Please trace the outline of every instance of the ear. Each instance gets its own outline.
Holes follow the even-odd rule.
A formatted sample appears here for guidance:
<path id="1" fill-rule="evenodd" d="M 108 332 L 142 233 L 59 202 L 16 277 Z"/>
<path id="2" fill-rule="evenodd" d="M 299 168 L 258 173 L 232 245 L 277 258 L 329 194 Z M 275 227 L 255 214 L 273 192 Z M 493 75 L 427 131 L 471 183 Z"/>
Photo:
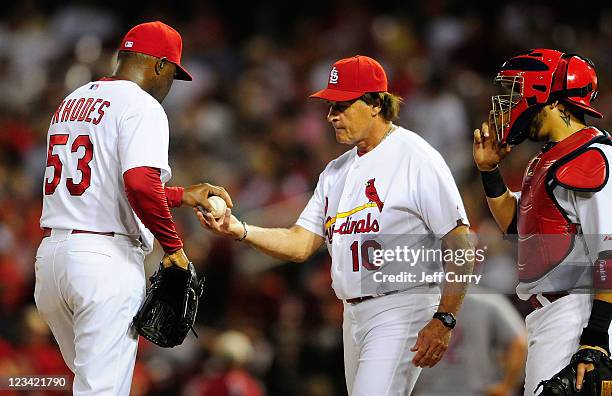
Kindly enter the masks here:
<path id="1" fill-rule="evenodd" d="M 166 59 L 165 57 L 158 60 L 157 61 L 155 65 L 155 71 L 157 75 L 159 75 L 163 72 L 164 66 L 165 68 L 167 61 L 167 57 Z"/>
<path id="2" fill-rule="evenodd" d="M 379 115 L 382 110 L 382 105 L 380 101 L 377 101 L 379 102 L 375 104 L 370 106 L 370 109 L 371 115 L 373 118 Z"/>

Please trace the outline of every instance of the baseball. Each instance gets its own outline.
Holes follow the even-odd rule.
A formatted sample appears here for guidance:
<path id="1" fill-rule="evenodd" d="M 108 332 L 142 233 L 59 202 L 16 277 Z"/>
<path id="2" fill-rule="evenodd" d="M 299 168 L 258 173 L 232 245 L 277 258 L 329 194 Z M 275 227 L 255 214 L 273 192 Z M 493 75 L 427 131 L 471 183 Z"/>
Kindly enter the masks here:
<path id="1" fill-rule="evenodd" d="M 217 196 L 209 196 L 208 200 L 212 207 L 212 209 L 210 212 L 213 216 L 216 219 L 220 218 L 225 212 L 227 208 L 227 206 L 225 202 L 221 197 Z"/>

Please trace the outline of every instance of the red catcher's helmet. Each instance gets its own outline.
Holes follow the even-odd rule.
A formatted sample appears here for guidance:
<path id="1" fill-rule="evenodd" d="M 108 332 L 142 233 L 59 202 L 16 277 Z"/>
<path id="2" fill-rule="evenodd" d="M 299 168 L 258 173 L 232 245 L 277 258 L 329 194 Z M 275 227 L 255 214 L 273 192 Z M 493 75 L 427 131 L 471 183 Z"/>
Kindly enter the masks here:
<path id="1" fill-rule="evenodd" d="M 548 49 L 533 49 L 517 55 L 504 63 L 494 81 L 502 86 L 507 92 L 507 94 L 492 96 L 493 114 L 498 140 L 503 144 L 517 145 L 527 138 L 528 126 L 532 118 L 545 104 L 558 100 L 563 100 L 583 110 L 586 114 L 599 118 L 603 117 L 601 113 L 594 109 L 591 105 L 597 94 L 597 77 L 593 63 L 588 59 L 575 54 L 566 54 L 559 51 Z"/>

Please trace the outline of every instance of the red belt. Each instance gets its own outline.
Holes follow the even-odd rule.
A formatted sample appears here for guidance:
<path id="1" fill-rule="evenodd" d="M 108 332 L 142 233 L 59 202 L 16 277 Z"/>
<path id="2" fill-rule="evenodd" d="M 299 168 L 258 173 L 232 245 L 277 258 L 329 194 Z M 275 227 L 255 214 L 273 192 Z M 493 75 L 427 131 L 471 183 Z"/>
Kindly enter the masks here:
<path id="1" fill-rule="evenodd" d="M 101 232 L 82 230 L 73 230 L 72 229 L 71 234 L 93 234 L 114 237 L 115 233 L 113 232 Z M 51 236 L 51 233 L 52 229 L 50 228 L 44 227 L 43 230 L 43 234 L 42 236 L 43 238 Z"/>
<path id="2" fill-rule="evenodd" d="M 569 293 L 565 292 L 561 292 L 559 293 L 542 293 L 541 296 L 548 300 L 551 303 L 561 298 L 569 295 Z M 530 296 L 528 301 L 531 303 L 534 309 L 538 309 L 543 307 L 543 306 L 537 298 L 537 294 L 536 296 L 535 294 Z"/>

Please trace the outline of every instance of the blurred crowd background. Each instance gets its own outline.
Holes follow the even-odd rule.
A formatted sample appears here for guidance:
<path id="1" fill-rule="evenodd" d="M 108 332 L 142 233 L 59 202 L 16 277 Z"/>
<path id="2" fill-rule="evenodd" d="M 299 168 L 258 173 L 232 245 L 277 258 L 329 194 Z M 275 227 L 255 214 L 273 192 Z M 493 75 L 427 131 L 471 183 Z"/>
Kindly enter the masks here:
<path id="1" fill-rule="evenodd" d="M 591 57 L 597 66 L 601 91 L 594 105 L 608 117 L 612 116 L 612 8 L 604 2 L 591 3 L 583 13 L 559 3 L 531 1 L 505 2 L 450 1 L 332 2 L 187 2 L 38 2 L 26 0 L 4 4 L 0 20 L 0 375 L 68 373 L 52 337 L 37 315 L 33 302 L 33 262 L 40 239 L 41 188 L 46 154 L 45 137 L 51 115 L 65 95 L 80 85 L 112 73 L 118 41 L 133 24 L 159 19 L 179 30 L 183 37 L 185 66 L 194 76 L 194 82 L 176 82 L 163 104 L 169 117 L 171 135 L 170 161 L 174 173 L 170 185 L 187 185 L 204 181 L 224 186 L 233 197 L 236 215 L 248 222 L 268 226 L 291 226 L 310 196 L 319 174 L 328 162 L 350 148 L 335 143 L 333 131 L 325 118 L 327 107 L 306 97 L 326 84 L 330 65 L 337 59 L 363 53 L 379 60 L 387 71 L 392 92 L 404 98 L 399 124 L 420 134 L 443 154 L 455 176 L 474 231 L 497 236 L 471 156 L 472 132 L 488 115 L 494 73 L 506 57 L 530 47 L 550 47 Z M 166 351 L 142 340 L 134 376 L 133 395 L 345 395 L 341 337 L 342 307 L 330 288 L 330 259 L 324 250 L 304 264 L 281 263 L 234 242 L 217 238 L 201 229 L 190 209 L 173 210 L 187 253 L 207 282 L 198 322 L 199 339 L 190 335 L 183 346 Z M 489 249 L 488 264 L 496 263 L 498 284 L 491 285 L 524 316 L 530 308 L 513 296 L 513 253 L 502 242 Z M 507 183 L 517 191 L 525 164 L 538 146 L 528 142 L 516 149 L 502 167 Z M 158 249 L 146 260 L 149 273 L 155 268 L 162 252 Z M 610 127 L 609 117 L 594 125 Z"/>

